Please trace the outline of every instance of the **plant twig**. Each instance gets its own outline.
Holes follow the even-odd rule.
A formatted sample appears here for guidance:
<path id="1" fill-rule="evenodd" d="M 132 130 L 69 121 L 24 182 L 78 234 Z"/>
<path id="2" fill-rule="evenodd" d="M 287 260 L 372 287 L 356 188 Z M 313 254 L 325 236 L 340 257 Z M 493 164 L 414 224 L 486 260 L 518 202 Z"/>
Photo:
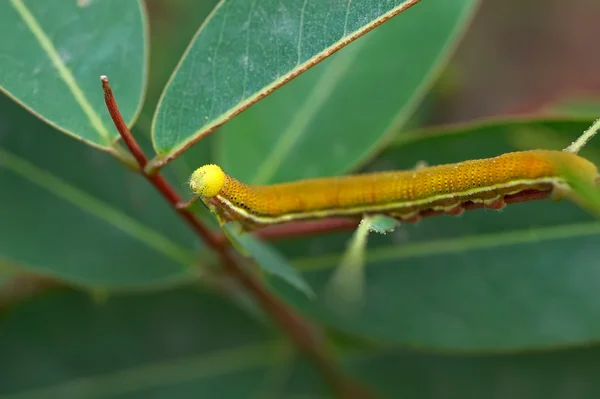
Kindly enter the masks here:
<path id="1" fill-rule="evenodd" d="M 318 234 L 339 232 L 342 231 L 355 230 L 361 221 L 357 219 L 341 218 L 328 218 L 323 220 L 293 222 L 265 227 L 255 232 L 255 236 L 264 240 L 276 240 L 288 238 L 292 238 L 306 236 L 314 236 Z"/>
<path id="2" fill-rule="evenodd" d="M 576 154 L 587 144 L 600 129 L 600 117 L 575 141 L 570 145 L 563 150 L 566 152 L 570 152 Z"/>
<path id="3" fill-rule="evenodd" d="M 172 207 L 203 240 L 217 252 L 226 270 L 238 280 L 297 346 L 303 352 L 310 357 L 334 392 L 341 398 L 366 398 L 371 397 L 361 386 L 343 374 L 334 360 L 328 353 L 320 331 L 265 288 L 260 280 L 242 266 L 238 264 L 236 259 L 231 252 L 228 243 L 212 232 L 191 212 L 183 206 L 184 201 L 160 173 L 148 174 L 145 169 L 148 159 L 139 146 L 123 119 L 106 76 L 102 76 L 101 79 L 104 92 L 105 102 L 112 119 L 123 140 L 140 166 L 140 171 L 146 178 L 163 196 L 170 203 Z"/>
<path id="4" fill-rule="evenodd" d="M 158 173 L 153 175 L 149 175 L 143 172 L 148 160 L 127 126 L 121 114 L 106 76 L 101 76 L 102 85 L 104 92 L 105 103 L 112 119 L 122 139 L 140 166 L 141 172 L 160 193 L 166 198 L 169 203 L 176 205 L 176 210 L 201 237 L 204 240 L 212 247 L 224 256 L 225 248 L 221 240 L 200 222 L 195 217 L 192 213 L 180 207 L 183 202 L 181 198 L 164 178 Z"/>

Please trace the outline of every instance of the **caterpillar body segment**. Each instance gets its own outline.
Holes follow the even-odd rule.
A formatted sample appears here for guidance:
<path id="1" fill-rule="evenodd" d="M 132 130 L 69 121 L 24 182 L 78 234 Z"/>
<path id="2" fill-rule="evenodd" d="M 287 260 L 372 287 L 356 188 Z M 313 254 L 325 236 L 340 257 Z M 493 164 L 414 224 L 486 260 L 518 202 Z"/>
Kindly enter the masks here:
<path id="1" fill-rule="evenodd" d="M 569 187 L 565 175 L 566 169 L 586 182 L 595 183 L 599 176 L 596 166 L 587 160 L 571 152 L 546 150 L 532 150 L 504 154 L 493 158 L 480 159 L 402 171 L 389 171 L 336 177 L 309 179 L 279 184 L 255 186 L 245 184 L 228 175 L 215 165 L 206 165 L 196 170 L 192 175 L 189 182 L 191 189 L 213 208 L 222 219 L 240 221 L 247 229 L 299 220 L 307 220 L 331 217 L 355 217 L 359 219 L 366 214 L 383 214 L 392 216 L 402 221 L 414 222 L 429 213 L 461 214 L 464 210 L 479 207 L 502 209 L 506 204 L 506 198 L 523 193 L 547 192 L 556 199 L 569 194 Z"/>

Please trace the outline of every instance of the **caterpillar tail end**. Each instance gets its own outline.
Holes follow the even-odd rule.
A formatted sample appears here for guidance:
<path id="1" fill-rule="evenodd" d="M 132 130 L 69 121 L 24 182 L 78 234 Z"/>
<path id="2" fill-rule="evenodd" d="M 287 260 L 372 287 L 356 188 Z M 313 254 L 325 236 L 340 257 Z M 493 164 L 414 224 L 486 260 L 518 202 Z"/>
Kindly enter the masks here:
<path id="1" fill-rule="evenodd" d="M 208 164 L 196 169 L 192 174 L 189 180 L 189 185 L 192 191 L 198 195 L 207 198 L 213 197 L 219 193 L 225 183 L 225 174 L 219 166 L 212 164 Z"/>

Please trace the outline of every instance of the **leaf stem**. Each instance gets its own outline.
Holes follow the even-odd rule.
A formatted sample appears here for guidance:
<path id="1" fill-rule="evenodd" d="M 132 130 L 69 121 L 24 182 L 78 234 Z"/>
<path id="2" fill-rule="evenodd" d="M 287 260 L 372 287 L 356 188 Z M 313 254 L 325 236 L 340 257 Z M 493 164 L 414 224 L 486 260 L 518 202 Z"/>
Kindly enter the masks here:
<path id="1" fill-rule="evenodd" d="M 228 242 L 209 230 L 192 212 L 185 208 L 184 202 L 180 196 L 159 172 L 151 174 L 147 172 L 145 168 L 148 163 L 148 159 L 131 133 L 123 119 L 106 76 L 102 76 L 101 80 L 107 109 L 121 137 L 140 166 L 140 172 L 172 206 L 172 207 L 203 240 L 217 252 L 226 271 L 236 278 L 289 337 L 303 353 L 309 356 L 333 391 L 341 398 L 367 398 L 371 397 L 362 387 L 341 372 L 339 366 L 328 352 L 321 331 L 310 323 L 266 289 L 258 278 L 239 264 L 231 252 Z"/>
<path id="2" fill-rule="evenodd" d="M 563 150 L 566 152 L 570 152 L 576 154 L 589 142 L 600 129 L 600 118 L 599 118 L 575 141 L 570 145 Z"/>

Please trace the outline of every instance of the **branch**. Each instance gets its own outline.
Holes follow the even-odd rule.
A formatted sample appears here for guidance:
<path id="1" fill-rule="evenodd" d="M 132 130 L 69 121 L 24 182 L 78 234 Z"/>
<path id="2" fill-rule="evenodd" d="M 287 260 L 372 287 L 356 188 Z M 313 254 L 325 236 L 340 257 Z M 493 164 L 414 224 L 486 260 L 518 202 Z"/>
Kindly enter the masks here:
<path id="1" fill-rule="evenodd" d="M 116 128 L 124 142 L 140 166 L 141 172 L 169 203 L 178 205 L 183 202 L 181 198 L 165 179 L 158 173 L 150 176 L 142 171 L 149 161 L 131 133 L 124 120 L 117 105 L 115 98 L 106 76 L 101 76 L 101 79 L 104 92 L 105 103 Z M 223 259 L 228 258 L 227 252 L 224 244 L 190 212 L 184 209 L 175 208 L 183 219 L 212 247 L 219 252 Z"/>
<path id="2" fill-rule="evenodd" d="M 310 357 L 334 392 L 341 398 L 369 398 L 369 394 L 353 381 L 341 373 L 337 364 L 327 351 L 320 331 L 283 302 L 273 295 L 265 288 L 260 280 L 242 266 L 238 264 L 231 252 L 227 241 L 221 239 L 219 235 L 213 233 L 191 212 L 182 206 L 184 202 L 179 195 L 163 177 L 160 173 L 148 174 L 145 169 L 148 159 L 139 146 L 123 119 L 106 76 L 101 77 L 106 105 L 112 119 L 123 140 L 140 166 L 140 171 L 145 177 L 169 203 L 172 207 L 203 240 L 217 252 L 225 269 L 238 280 L 289 337 L 299 349 Z"/>

